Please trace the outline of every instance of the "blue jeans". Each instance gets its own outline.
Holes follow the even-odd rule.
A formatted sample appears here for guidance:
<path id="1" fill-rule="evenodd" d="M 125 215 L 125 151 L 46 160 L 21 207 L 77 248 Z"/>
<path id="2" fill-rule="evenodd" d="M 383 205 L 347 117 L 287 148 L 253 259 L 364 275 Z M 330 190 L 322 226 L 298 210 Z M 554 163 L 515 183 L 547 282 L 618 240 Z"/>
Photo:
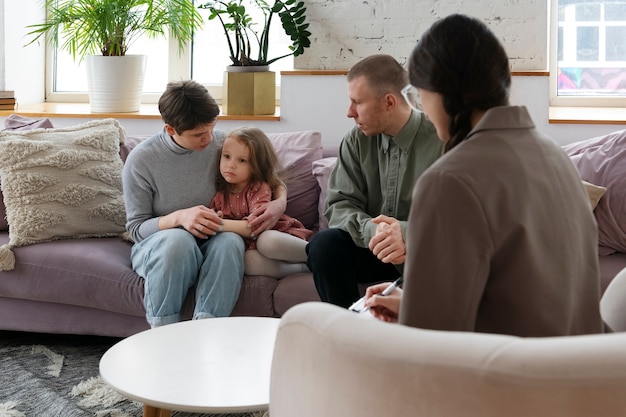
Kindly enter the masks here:
<path id="1" fill-rule="evenodd" d="M 244 273 L 244 242 L 238 234 L 226 232 L 218 234 L 207 240 L 198 240 L 184 229 L 168 229 L 157 232 L 133 246 L 131 254 L 132 265 L 135 272 L 145 279 L 144 303 L 147 321 L 153 328 L 180 321 L 180 315 L 183 303 L 190 288 L 195 285 L 196 295 L 193 319 L 197 319 L 229 316 L 238 298 Z"/>

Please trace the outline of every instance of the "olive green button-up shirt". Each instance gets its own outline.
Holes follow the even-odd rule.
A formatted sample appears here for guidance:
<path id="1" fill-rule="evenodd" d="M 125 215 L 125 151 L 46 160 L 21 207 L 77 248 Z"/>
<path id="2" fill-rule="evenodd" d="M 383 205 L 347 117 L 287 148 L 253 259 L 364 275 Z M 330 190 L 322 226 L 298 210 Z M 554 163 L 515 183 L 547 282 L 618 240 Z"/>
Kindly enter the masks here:
<path id="1" fill-rule="evenodd" d="M 329 220 L 329 227 L 342 229 L 349 233 L 357 246 L 366 248 L 375 232 L 376 226 L 369 220 L 381 214 L 395 218 L 401 222 L 403 237 L 405 233 L 413 188 L 418 178 L 442 153 L 442 142 L 438 139 L 435 128 L 422 113 L 412 112 L 410 119 L 399 133 L 393 137 L 383 134 L 368 137 L 355 127 L 344 137 L 340 145 L 337 162 L 329 178 L 328 191 L 324 215 Z"/>

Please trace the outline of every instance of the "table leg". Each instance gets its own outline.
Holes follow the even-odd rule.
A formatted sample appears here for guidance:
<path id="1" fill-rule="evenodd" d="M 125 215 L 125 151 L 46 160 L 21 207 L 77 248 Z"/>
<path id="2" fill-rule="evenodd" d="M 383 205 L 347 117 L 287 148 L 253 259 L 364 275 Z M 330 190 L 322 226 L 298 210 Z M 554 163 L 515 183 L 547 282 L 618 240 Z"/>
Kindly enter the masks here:
<path id="1" fill-rule="evenodd" d="M 171 417 L 172 411 L 170 410 L 162 409 L 154 407 L 147 405 L 144 404 L 143 409 L 143 417 Z"/>

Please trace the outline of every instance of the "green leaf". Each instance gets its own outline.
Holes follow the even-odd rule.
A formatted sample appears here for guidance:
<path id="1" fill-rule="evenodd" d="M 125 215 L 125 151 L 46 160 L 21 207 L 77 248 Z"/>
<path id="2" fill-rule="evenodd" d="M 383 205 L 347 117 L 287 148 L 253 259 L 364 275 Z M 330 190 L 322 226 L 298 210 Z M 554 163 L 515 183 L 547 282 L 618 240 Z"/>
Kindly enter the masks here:
<path id="1" fill-rule="evenodd" d="M 217 12 L 213 19 L 209 15 L 209 20 L 213 20 L 217 17 L 224 30 L 224 35 L 229 46 L 231 59 L 235 65 L 269 64 L 290 55 L 301 54 L 304 48 L 310 45 L 307 32 L 308 25 L 306 21 L 304 2 L 295 3 L 298 0 L 273 0 L 271 7 L 267 0 L 235 0 L 223 1 L 219 0 L 209 3 Z M 276 13 L 279 17 L 280 22 L 286 35 L 291 39 L 292 45 L 288 46 L 292 53 L 269 59 L 268 54 L 270 42 L 269 37 L 272 18 Z M 255 21 L 249 13 L 249 9 L 255 5 L 263 13 L 263 18 Z M 258 60 L 251 59 L 251 54 L 258 50 Z"/>
<path id="2" fill-rule="evenodd" d="M 153 38 L 163 36 L 168 32 L 177 41 L 181 49 L 193 37 L 193 32 L 202 26 L 202 18 L 191 0 L 43 0 L 42 3 L 47 12 L 45 22 L 28 26 L 31 31 L 27 34 L 33 37 L 31 43 L 42 37 L 60 49 L 68 51 L 77 61 L 82 61 L 87 55 L 99 53 L 106 55 L 124 55 L 129 47 L 136 39 L 145 36 Z"/>

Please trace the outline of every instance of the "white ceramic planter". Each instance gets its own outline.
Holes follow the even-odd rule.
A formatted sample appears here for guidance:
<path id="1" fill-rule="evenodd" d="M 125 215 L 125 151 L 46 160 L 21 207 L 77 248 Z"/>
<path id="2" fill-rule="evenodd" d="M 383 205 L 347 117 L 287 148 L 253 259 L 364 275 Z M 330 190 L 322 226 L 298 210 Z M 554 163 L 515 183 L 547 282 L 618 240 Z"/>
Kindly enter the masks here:
<path id="1" fill-rule="evenodd" d="M 90 107 L 92 112 L 135 112 L 140 110 L 147 56 L 143 55 L 109 56 L 93 55 L 86 57 L 87 78 Z"/>

